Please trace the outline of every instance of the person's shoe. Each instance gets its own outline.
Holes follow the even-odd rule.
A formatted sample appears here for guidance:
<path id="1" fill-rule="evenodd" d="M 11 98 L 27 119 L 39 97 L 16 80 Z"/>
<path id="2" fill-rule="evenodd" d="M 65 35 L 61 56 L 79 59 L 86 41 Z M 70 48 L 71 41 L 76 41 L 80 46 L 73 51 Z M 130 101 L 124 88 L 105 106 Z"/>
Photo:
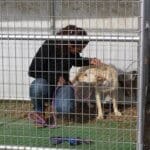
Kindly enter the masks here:
<path id="1" fill-rule="evenodd" d="M 45 127 L 52 128 L 57 128 L 56 123 L 56 119 L 54 115 L 52 119 L 51 117 L 51 121 L 53 122 L 47 122 L 47 120 L 46 120 L 44 115 L 42 114 L 44 113 L 35 112 L 30 113 L 28 115 L 28 119 L 33 122 L 34 126 L 35 124 L 35 127 L 41 128 Z"/>
<path id="2" fill-rule="evenodd" d="M 28 114 L 28 119 L 32 122 L 33 122 L 35 126 L 40 128 L 45 127 L 46 121 L 43 113 L 39 112 L 32 112 Z"/>

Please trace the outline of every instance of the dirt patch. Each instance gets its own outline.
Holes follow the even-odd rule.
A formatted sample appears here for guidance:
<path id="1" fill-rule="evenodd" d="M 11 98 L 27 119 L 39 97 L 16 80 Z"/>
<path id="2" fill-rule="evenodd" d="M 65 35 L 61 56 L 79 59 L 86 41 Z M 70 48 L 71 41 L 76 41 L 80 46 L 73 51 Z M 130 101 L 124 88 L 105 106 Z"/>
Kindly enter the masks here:
<path id="1" fill-rule="evenodd" d="M 26 101 L 16 101 L 10 100 L 6 100 L 4 101 L 0 101 L 0 117 L 3 118 L 10 118 L 10 117 L 14 119 L 14 118 L 17 119 L 22 119 L 26 117 L 28 113 L 28 112 L 32 110 L 32 106 L 30 102 Z"/>
<path id="2" fill-rule="evenodd" d="M 27 114 L 34 109 L 32 109 L 32 104 L 28 101 L 14 101 L 10 100 L 8 101 L 4 100 L 6 101 L 0 101 L 0 117 L 3 118 L 22 119 L 27 118 Z M 108 104 L 104 105 L 103 104 L 103 108 L 105 120 L 120 121 L 135 121 L 137 118 L 137 111 L 135 106 L 127 105 L 129 106 L 123 105 L 119 105 L 119 110 L 121 111 L 122 115 L 123 116 L 117 117 L 115 116 L 112 107 L 112 105 Z M 76 115 L 70 115 L 71 119 L 72 117 L 78 122 L 95 122 L 96 120 L 97 112 L 96 105 L 95 103 L 91 104 L 91 108 L 85 103 L 77 103 L 77 108 L 75 114 Z M 49 113 L 49 108 L 47 108 L 46 114 L 48 117 Z"/>
<path id="3" fill-rule="evenodd" d="M 121 111 L 122 115 L 123 116 L 118 117 L 114 115 L 113 109 L 111 104 L 105 104 L 104 106 L 103 104 L 103 108 L 104 116 L 105 120 L 120 121 L 135 121 L 137 118 L 137 110 L 135 106 L 129 105 L 120 105 L 118 106 L 120 111 Z M 81 104 L 81 103 L 77 105 L 77 114 L 81 117 L 77 117 L 79 118 L 79 123 L 81 119 L 82 120 L 85 120 L 85 122 L 91 121 L 95 121 L 95 119 L 97 115 L 97 111 L 96 104 L 92 104 L 92 108 L 89 108 L 85 102 L 85 104 Z"/>

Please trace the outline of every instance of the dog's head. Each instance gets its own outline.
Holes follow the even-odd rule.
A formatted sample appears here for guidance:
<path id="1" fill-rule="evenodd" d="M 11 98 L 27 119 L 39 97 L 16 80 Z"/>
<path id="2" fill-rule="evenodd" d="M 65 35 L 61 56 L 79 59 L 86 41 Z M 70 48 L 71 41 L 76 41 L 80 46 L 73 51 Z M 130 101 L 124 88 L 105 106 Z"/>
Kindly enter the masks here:
<path id="1" fill-rule="evenodd" d="M 123 74 L 119 75 L 118 80 L 119 78 L 119 83 L 120 87 L 123 87 L 125 91 L 125 95 L 128 96 L 132 96 L 130 95 L 136 96 L 137 90 L 137 78 L 138 76 L 137 71 L 133 71 L 129 72 L 125 73 L 127 74 Z"/>
<path id="2" fill-rule="evenodd" d="M 78 81 L 80 82 L 91 83 L 97 83 L 105 81 L 105 78 L 101 76 L 97 73 L 96 69 L 90 68 L 92 69 L 88 69 L 83 72 L 82 71 L 78 77 Z"/>

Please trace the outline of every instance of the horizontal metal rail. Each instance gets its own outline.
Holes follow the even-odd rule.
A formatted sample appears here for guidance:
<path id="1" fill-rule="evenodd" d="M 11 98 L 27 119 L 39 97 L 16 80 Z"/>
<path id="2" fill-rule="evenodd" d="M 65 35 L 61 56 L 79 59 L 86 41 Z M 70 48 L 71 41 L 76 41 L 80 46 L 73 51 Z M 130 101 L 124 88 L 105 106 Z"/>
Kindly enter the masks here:
<path id="1" fill-rule="evenodd" d="M 139 42 L 140 38 L 137 36 L 127 36 L 115 35 L 109 36 L 105 35 L 99 36 L 100 35 L 96 36 L 92 36 L 94 35 L 88 36 L 68 36 L 52 35 L 30 35 L 26 34 L 28 35 L 22 34 L 24 35 L 19 34 L 13 35 L 15 34 L 0 34 L 0 40 L 44 40 L 48 39 L 55 40 L 81 40 L 98 41 L 103 41 L 107 42 L 105 41 L 118 42 Z"/>
<path id="2" fill-rule="evenodd" d="M 45 148 L 41 147 L 43 148 L 38 147 L 34 147 L 20 146 L 6 145 L 1 145 L 0 148 L 0 150 L 55 150 L 57 149 L 55 148 Z M 68 150 L 70 150 L 66 148 L 66 149 L 65 149 L 60 148 L 56 150 Z"/>
<path id="3" fill-rule="evenodd" d="M 134 96 L 134 99 L 132 96 L 132 102 L 130 97 L 125 97 L 126 100 L 124 100 L 126 101 L 122 100 L 116 102 L 120 105 L 125 105 L 123 104 L 128 105 L 132 105 L 130 104 L 134 105 L 137 105 L 137 100 Z M 13 101 L 25 101 L 29 102 L 32 100 L 30 98 L 24 97 L 25 98 L 17 97 L 19 98 L 15 97 L 14 98 L 12 97 L 5 97 L 1 98 L 0 96 L 0 101 L 5 101 L 5 102 L 10 100 Z M 112 101 L 108 101 L 102 100 L 102 104 L 112 104 Z M 81 102 L 81 99 L 79 100 L 76 99 L 76 101 Z"/>

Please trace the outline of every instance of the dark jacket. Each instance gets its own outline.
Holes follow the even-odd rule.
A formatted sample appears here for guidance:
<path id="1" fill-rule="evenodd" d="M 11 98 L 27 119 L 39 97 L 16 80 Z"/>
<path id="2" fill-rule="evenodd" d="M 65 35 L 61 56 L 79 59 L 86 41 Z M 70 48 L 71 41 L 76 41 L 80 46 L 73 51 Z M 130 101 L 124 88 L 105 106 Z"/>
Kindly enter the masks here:
<path id="1" fill-rule="evenodd" d="M 70 53 L 68 50 L 67 42 L 46 40 L 40 48 L 34 57 L 29 68 L 29 76 L 36 78 L 43 78 L 47 80 L 49 84 L 54 85 L 56 85 L 58 80 L 60 76 L 63 76 L 66 81 L 69 81 L 69 72 L 71 67 L 74 66 L 84 66 L 89 65 L 89 58 L 86 58 L 80 57 L 79 53 L 75 54 Z"/>

